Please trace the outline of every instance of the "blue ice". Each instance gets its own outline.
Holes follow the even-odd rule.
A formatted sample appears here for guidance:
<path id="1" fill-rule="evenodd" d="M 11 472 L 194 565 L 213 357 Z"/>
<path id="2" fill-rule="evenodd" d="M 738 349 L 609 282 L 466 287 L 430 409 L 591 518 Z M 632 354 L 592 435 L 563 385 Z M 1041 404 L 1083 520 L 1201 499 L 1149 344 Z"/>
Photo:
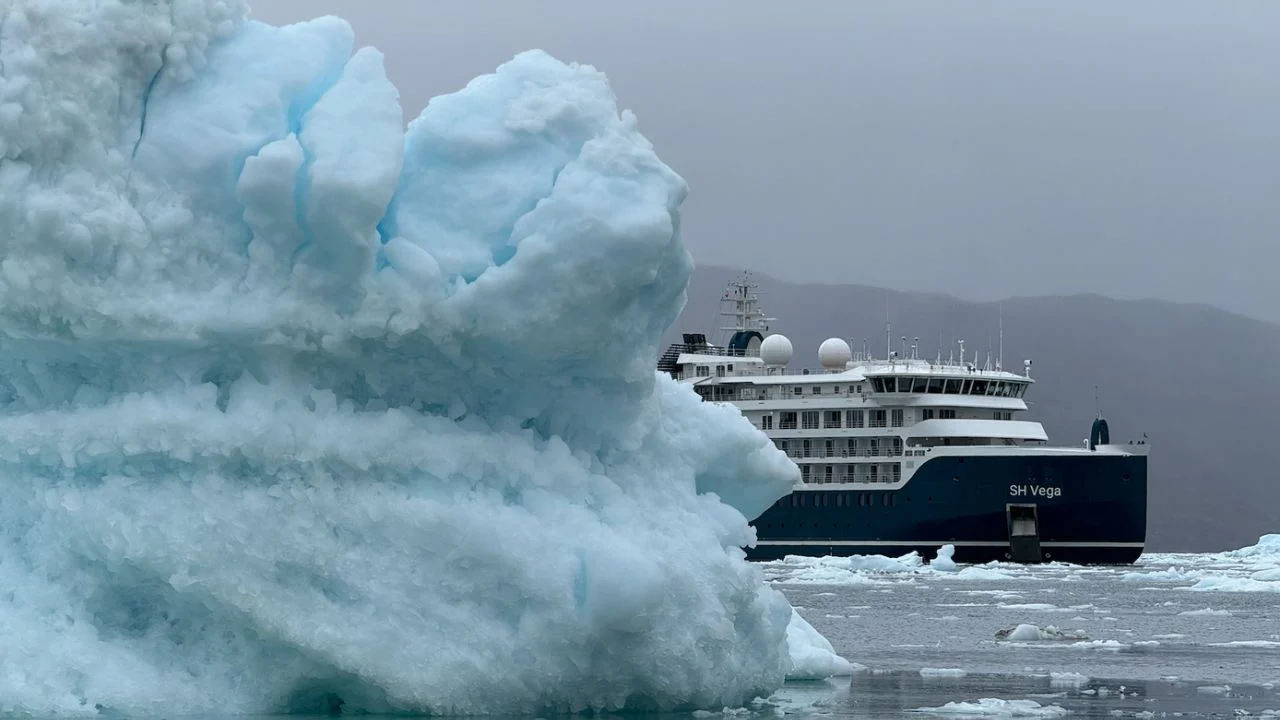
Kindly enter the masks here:
<path id="1" fill-rule="evenodd" d="M 704 402 L 652 371 L 657 339 L 681 309 L 692 263 L 679 237 L 685 182 L 659 159 L 599 72 L 530 51 L 430 104 L 408 127 L 378 51 L 355 46 L 350 26 L 332 17 L 277 29 L 248 19 L 241 1 L 16 0 L 0 7 L 0 713 L 56 714 L 322 711 L 341 699 L 344 710 L 470 712 L 737 706 L 796 675 L 823 675 L 847 667 L 737 550 L 754 539 L 747 521 L 789 490 L 797 470 L 732 409 Z"/>

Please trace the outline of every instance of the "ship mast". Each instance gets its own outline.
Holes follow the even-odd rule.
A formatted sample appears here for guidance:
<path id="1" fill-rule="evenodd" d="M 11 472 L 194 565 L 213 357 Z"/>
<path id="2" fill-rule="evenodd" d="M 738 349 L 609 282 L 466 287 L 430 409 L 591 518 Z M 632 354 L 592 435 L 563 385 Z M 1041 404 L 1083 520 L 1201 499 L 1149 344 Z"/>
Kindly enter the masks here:
<path id="1" fill-rule="evenodd" d="M 719 327 L 722 332 L 734 333 L 746 330 L 754 330 L 764 334 L 769 330 L 769 323 L 776 319 L 767 317 L 758 307 L 757 284 L 752 281 L 750 272 L 744 272 L 740 280 L 730 280 L 721 299 L 721 317 L 732 318 L 731 325 Z"/>

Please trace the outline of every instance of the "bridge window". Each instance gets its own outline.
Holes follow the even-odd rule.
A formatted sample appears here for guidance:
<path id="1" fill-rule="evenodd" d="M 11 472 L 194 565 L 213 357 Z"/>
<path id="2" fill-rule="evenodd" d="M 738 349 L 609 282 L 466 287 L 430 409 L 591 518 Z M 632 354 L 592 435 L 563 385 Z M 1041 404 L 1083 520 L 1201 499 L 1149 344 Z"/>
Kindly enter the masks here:
<path id="1" fill-rule="evenodd" d="M 928 379 L 923 377 L 916 377 L 912 379 L 911 393 L 923 393 L 927 391 Z M 907 378 L 903 378 L 905 381 Z"/>
<path id="2" fill-rule="evenodd" d="M 786 430 L 788 429 L 793 430 L 797 428 L 797 413 L 793 411 L 784 411 L 780 413 L 779 422 L 779 428 Z"/>
<path id="3" fill-rule="evenodd" d="M 960 394 L 963 386 L 963 379 L 953 378 L 951 379 L 946 379 L 945 384 L 945 394 Z"/>
<path id="4" fill-rule="evenodd" d="M 841 411 L 835 410 L 837 411 L 828 411 L 824 412 L 824 428 L 829 429 L 837 429 L 841 428 Z"/>
<path id="5" fill-rule="evenodd" d="M 942 394 L 944 387 L 944 378 L 930 378 L 928 382 L 928 387 L 927 392 L 930 394 Z"/>
<path id="6" fill-rule="evenodd" d="M 971 394 L 976 395 L 986 395 L 987 393 L 988 381 L 984 380 L 973 380 L 972 385 Z"/>

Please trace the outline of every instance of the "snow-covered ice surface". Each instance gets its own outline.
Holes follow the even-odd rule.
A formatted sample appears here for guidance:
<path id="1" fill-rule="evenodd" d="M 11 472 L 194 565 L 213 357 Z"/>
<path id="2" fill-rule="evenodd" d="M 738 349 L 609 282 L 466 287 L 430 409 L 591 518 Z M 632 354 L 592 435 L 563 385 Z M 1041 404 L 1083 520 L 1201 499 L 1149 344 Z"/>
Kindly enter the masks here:
<path id="1" fill-rule="evenodd" d="M 685 182 L 659 159 L 599 72 L 529 51 L 431 105 L 407 126 L 377 50 L 355 48 L 352 28 L 332 16 L 280 29 L 249 20 L 239 0 L 10 0 L 0 3 L 0 712 L 132 716 L 332 710 L 470 712 L 723 707 L 776 688 L 788 674 L 821 675 L 842 662 L 742 557 L 751 518 L 788 490 L 798 470 L 734 410 L 706 402 L 653 371 L 659 337 L 681 310 L 692 264 L 679 235 Z"/>

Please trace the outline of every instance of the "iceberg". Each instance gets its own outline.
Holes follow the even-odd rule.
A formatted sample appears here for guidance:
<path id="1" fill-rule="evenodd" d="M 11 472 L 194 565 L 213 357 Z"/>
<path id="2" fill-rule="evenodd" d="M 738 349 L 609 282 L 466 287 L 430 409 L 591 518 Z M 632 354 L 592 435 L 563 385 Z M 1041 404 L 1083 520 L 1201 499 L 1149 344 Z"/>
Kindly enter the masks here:
<path id="1" fill-rule="evenodd" d="M 527 51 L 455 93 L 436 98 L 407 126 L 378 50 L 356 47 L 350 26 L 332 16 L 281 28 L 256 22 L 233 0 L 13 0 L 0 7 L 0 626 L 0 711 L 40 715 L 389 711 L 471 713 L 736 707 L 779 686 L 787 675 L 848 667 L 763 579 L 738 548 L 755 540 L 748 522 L 796 482 L 796 468 L 734 410 L 704 402 L 653 371 L 657 340 L 681 309 L 692 264 L 679 235 L 686 183 L 659 159 L 598 70 Z"/>

